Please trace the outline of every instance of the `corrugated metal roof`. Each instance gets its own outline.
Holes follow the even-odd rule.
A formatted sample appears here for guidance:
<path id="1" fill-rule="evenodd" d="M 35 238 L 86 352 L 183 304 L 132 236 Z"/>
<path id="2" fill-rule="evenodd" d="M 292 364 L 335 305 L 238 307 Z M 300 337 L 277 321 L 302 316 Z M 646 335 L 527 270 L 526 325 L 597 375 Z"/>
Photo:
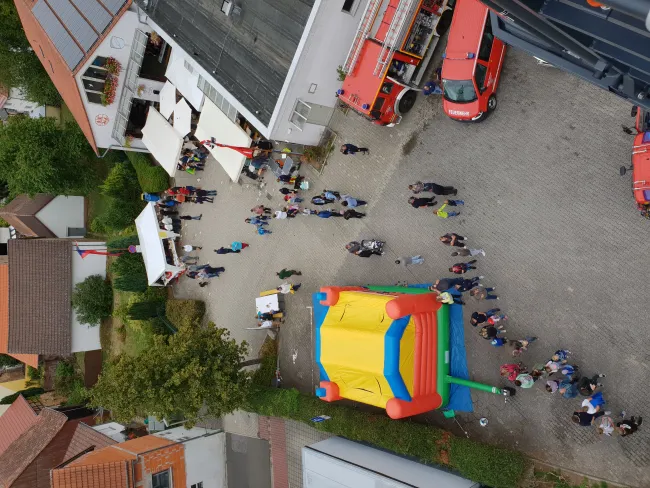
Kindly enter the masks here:
<path id="1" fill-rule="evenodd" d="M 114 15 L 116 15 L 126 2 L 125 0 L 102 0 L 103 5 Z"/>
<path id="2" fill-rule="evenodd" d="M 35 17 L 54 45 L 65 61 L 70 70 L 74 69 L 84 57 L 84 52 L 80 49 L 44 0 L 39 0 L 33 7 L 32 12 Z"/>
<path id="3" fill-rule="evenodd" d="M 83 15 L 94 27 L 100 34 L 102 33 L 112 20 L 111 15 L 95 0 L 70 0 L 78 9 Z"/>
<path id="4" fill-rule="evenodd" d="M 98 39 L 98 35 L 70 1 L 68 0 L 47 0 L 50 7 L 58 17 L 66 28 L 81 46 L 86 53 Z"/>

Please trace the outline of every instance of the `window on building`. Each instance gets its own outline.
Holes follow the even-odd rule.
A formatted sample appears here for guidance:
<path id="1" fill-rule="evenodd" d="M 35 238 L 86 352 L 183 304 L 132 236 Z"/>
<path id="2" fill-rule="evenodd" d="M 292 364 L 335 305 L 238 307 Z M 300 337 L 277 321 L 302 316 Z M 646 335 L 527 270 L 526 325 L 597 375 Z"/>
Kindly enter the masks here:
<path id="1" fill-rule="evenodd" d="M 152 488 L 172 488 L 171 482 L 170 470 L 165 471 L 153 474 L 152 479 Z"/>
<path id="2" fill-rule="evenodd" d="M 193 66 L 186 60 L 184 60 L 184 66 L 186 70 L 190 73 L 193 73 L 194 71 Z"/>
<path id="3" fill-rule="evenodd" d="M 87 99 L 90 103 L 94 103 L 101 104 L 106 81 L 108 74 L 107 70 L 104 67 L 108 58 L 101 56 L 97 56 L 86 70 L 82 76 L 82 81 Z"/>
<path id="4" fill-rule="evenodd" d="M 192 483 L 191 488 L 203 488 L 203 482 L 199 482 L 195 484 L 193 484 Z"/>
<path id="5" fill-rule="evenodd" d="M 222 0 L 221 11 L 227 15 L 229 14 L 232 7 L 232 3 L 231 0 Z"/>
<path id="6" fill-rule="evenodd" d="M 342 8 L 342 11 L 349 13 L 353 13 L 353 9 L 356 2 L 356 0 L 344 0 Z"/>
<path id="7" fill-rule="evenodd" d="M 292 114 L 290 118 L 290 122 L 297 128 L 300 130 L 303 130 L 304 126 L 307 121 L 311 107 L 301 100 L 297 100 L 296 105 Z"/>
<path id="8" fill-rule="evenodd" d="M 205 79 L 199 74 L 197 85 L 200 90 L 220 109 L 227 115 L 230 120 L 236 123 L 238 114 L 236 108 L 231 104 Z"/>

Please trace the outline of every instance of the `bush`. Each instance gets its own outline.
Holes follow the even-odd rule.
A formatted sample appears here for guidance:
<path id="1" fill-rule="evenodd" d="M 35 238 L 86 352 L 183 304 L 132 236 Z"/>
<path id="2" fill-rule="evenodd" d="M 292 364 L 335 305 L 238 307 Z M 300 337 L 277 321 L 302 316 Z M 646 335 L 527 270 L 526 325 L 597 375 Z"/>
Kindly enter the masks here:
<path id="1" fill-rule="evenodd" d="M 131 151 L 127 151 L 126 154 L 137 174 L 138 181 L 143 192 L 152 193 L 157 193 L 162 192 L 169 188 L 169 176 L 162 166 L 154 166 L 149 156 L 143 153 Z"/>
<path id="2" fill-rule="evenodd" d="M 141 253 L 135 253 L 131 254 L 127 252 L 118 257 L 111 265 L 111 272 L 117 276 L 113 281 L 113 285 L 117 290 L 136 292 L 144 292 L 148 286 L 148 281 L 146 273 L 146 268 Z"/>
<path id="3" fill-rule="evenodd" d="M 27 366 L 27 375 L 31 382 L 32 381 L 38 381 L 42 378 L 42 374 L 40 370 L 41 369 L 34 368 L 31 366 Z"/>
<path id="4" fill-rule="evenodd" d="M 100 187 L 101 193 L 107 196 L 119 199 L 131 201 L 141 200 L 141 191 L 140 187 L 137 183 L 137 175 L 132 165 L 127 162 L 120 162 L 113 166 L 104 182 Z"/>
<path id="5" fill-rule="evenodd" d="M 13 403 L 17 399 L 19 395 L 21 395 L 26 398 L 36 396 L 44 393 L 44 389 L 39 387 L 32 387 L 20 391 L 10 395 L 3 397 L 0 401 L 0 405 L 9 405 Z"/>
<path id="6" fill-rule="evenodd" d="M 143 209 L 145 204 L 139 200 L 134 200 L 110 198 L 101 214 L 94 219 L 91 224 L 91 231 L 99 233 L 103 233 L 107 230 L 114 231 L 120 231 L 134 224 L 135 219 Z"/>
<path id="7" fill-rule="evenodd" d="M 128 316 L 130 320 L 146 320 L 158 317 L 159 313 L 164 314 L 165 309 L 165 305 L 159 301 L 143 301 L 134 303 L 129 307 Z"/>
<path id="8" fill-rule="evenodd" d="M 76 284 L 72 297 L 72 304 L 80 322 L 94 326 L 98 325 L 102 319 L 111 316 L 113 300 L 113 293 L 110 285 L 100 274 L 87 277 L 83 282 Z"/>
<path id="9" fill-rule="evenodd" d="M 60 361 L 57 365 L 55 372 L 54 383 L 55 390 L 58 395 L 67 397 L 67 405 L 75 405 L 85 403 L 88 397 L 88 391 L 85 387 L 83 379 L 72 364 L 66 361 Z"/>
<path id="10" fill-rule="evenodd" d="M 193 327 L 200 326 L 202 318 L 205 314 L 205 302 L 197 300 L 171 299 L 167 302 L 165 315 L 173 325 L 177 328 Z"/>
<path id="11" fill-rule="evenodd" d="M 304 395 L 293 389 L 262 388 L 258 387 L 253 389 L 249 399 L 249 408 L 260 415 L 275 416 L 304 422 L 317 429 L 363 443 L 367 443 L 409 457 L 415 458 L 424 463 L 442 465 L 455 471 L 465 477 L 494 488 L 516 488 L 526 468 L 526 458 L 520 453 L 487 445 L 463 438 L 455 437 L 441 429 L 407 420 L 395 421 L 384 415 L 369 413 L 338 404 L 330 404 L 310 395 Z M 332 418 L 324 422 L 313 424 L 309 419 L 319 415 L 326 415 Z"/>
<path id="12" fill-rule="evenodd" d="M 131 245 L 139 245 L 139 237 L 135 234 L 133 235 L 124 236 L 115 238 L 107 242 L 107 248 L 111 250 L 120 249 L 120 250 L 127 249 Z"/>

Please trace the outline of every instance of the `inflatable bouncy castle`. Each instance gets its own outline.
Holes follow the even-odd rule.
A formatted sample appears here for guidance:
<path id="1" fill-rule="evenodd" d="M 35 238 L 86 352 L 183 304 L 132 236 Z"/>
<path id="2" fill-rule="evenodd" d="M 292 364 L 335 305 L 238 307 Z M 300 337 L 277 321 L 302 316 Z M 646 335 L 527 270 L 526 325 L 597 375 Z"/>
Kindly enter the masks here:
<path id="1" fill-rule="evenodd" d="M 436 294 L 429 291 L 427 287 L 389 287 L 370 286 L 366 287 L 324 287 L 314 295 L 315 357 L 321 380 L 315 394 L 325 401 L 331 402 L 342 399 L 348 399 L 383 408 L 391 418 L 398 419 L 449 406 L 450 388 L 462 389 L 466 395 L 464 402 L 471 409 L 470 387 L 506 396 L 513 394 L 512 389 L 502 389 L 470 381 L 466 373 L 466 361 L 462 333 L 462 307 L 458 305 L 445 305 L 436 300 Z M 450 312 L 454 317 L 455 331 L 460 330 L 460 340 L 455 355 L 465 366 L 464 378 L 451 376 L 452 353 L 450 343 Z"/>

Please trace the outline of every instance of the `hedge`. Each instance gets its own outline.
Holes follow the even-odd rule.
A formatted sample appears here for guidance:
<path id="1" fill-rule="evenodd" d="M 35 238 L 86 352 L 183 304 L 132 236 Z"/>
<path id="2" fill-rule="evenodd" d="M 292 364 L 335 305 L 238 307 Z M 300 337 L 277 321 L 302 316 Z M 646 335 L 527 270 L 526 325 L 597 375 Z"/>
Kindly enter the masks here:
<path id="1" fill-rule="evenodd" d="M 169 188 L 169 177 L 166 171 L 160 166 L 153 165 L 151 159 L 147 154 L 131 151 L 126 151 L 126 155 L 136 171 L 138 181 L 143 192 L 150 193 L 157 193 L 165 191 Z"/>
<path id="2" fill-rule="evenodd" d="M 521 453 L 480 443 L 464 438 L 456 437 L 441 429 L 407 420 L 392 420 L 386 416 L 353 409 L 342 404 L 330 404 L 315 397 L 302 394 L 296 390 L 254 386 L 249 399 L 249 409 L 261 415 L 280 417 L 303 422 L 317 429 L 356 441 L 367 443 L 416 459 L 423 463 L 444 466 L 471 480 L 496 488 L 516 488 L 526 469 L 526 459 Z M 314 424 L 309 419 L 319 415 L 326 415 L 332 418 L 323 422 Z"/>
<path id="3" fill-rule="evenodd" d="M 165 314 L 168 320 L 177 328 L 192 327 L 196 327 L 201 325 L 201 321 L 205 313 L 205 302 L 197 300 L 181 299 L 171 299 L 167 301 Z"/>
<path id="4" fill-rule="evenodd" d="M 33 388 L 28 388 L 7 396 L 3 397 L 0 401 L 0 405 L 9 405 L 13 403 L 17 399 L 19 395 L 21 395 L 26 398 L 38 395 L 44 393 L 44 389 L 39 387 L 31 387 Z"/>

